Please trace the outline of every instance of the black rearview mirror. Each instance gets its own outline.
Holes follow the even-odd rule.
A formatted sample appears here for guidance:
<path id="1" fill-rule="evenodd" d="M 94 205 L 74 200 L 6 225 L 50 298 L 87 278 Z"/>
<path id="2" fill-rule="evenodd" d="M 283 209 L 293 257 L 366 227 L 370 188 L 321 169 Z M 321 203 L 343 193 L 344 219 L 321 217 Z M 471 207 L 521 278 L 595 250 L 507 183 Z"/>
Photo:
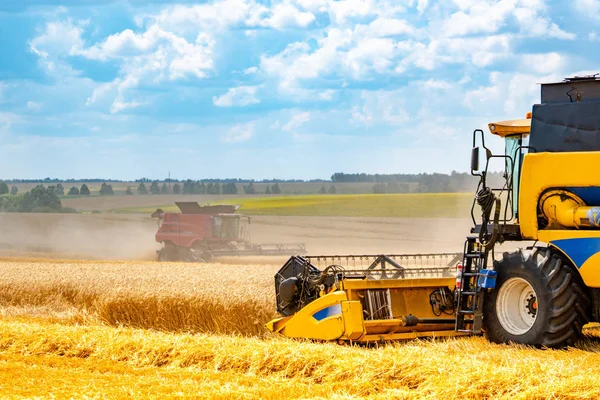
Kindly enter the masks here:
<path id="1" fill-rule="evenodd" d="M 474 147 L 472 148 L 471 159 L 471 170 L 474 171 L 478 171 L 479 169 L 479 147 Z"/>

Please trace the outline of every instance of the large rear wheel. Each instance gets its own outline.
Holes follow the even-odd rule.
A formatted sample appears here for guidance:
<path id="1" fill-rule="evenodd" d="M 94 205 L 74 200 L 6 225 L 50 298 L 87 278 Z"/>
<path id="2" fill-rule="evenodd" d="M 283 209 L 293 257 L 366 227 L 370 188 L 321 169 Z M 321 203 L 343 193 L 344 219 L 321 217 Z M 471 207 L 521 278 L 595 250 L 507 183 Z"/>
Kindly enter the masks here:
<path id="1" fill-rule="evenodd" d="M 590 309 L 590 301 L 580 277 L 568 261 L 552 250 L 547 248 L 524 249 L 511 253 L 504 253 L 502 260 L 495 263 L 494 267 L 498 274 L 495 290 L 487 293 L 484 303 L 484 330 L 490 340 L 497 343 L 507 343 L 511 342 L 546 347 L 561 347 L 572 344 L 581 337 L 582 327 L 589 321 Z"/>
<path id="2" fill-rule="evenodd" d="M 179 257 L 178 256 L 178 250 L 175 246 L 167 244 L 167 245 L 158 251 L 158 260 L 162 262 L 166 262 L 177 261 Z"/>

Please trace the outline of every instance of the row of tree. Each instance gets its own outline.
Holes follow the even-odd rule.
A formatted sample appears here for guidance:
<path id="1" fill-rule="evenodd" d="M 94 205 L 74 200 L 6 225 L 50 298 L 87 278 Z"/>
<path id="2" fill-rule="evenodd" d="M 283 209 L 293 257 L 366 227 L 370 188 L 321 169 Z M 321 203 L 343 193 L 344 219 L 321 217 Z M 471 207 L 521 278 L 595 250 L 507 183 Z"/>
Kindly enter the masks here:
<path id="1" fill-rule="evenodd" d="M 0 195 L 7 194 L 11 193 L 9 194 L 16 195 L 18 192 L 18 187 L 14 185 L 10 188 L 10 192 L 7 183 L 3 181 L 0 181 Z"/>
<path id="2" fill-rule="evenodd" d="M 206 194 L 214 195 L 223 194 L 234 195 L 239 193 L 238 185 L 233 182 L 222 184 L 215 182 L 206 183 L 201 181 L 185 180 L 182 184 L 176 183 L 170 189 L 165 182 L 160 186 L 158 181 L 152 182 L 148 188 L 144 182 L 140 182 L 136 191 L 141 195 L 152 194 L 154 195 L 161 194 Z M 265 194 L 281 194 L 281 189 L 278 183 L 266 186 Z M 242 187 L 244 194 L 255 194 L 259 193 L 253 183 L 254 182 L 250 182 Z M 125 193 L 129 195 L 134 194 L 129 186 Z"/>
<path id="3" fill-rule="evenodd" d="M 450 174 L 443 174 L 437 173 L 429 174 L 425 173 L 417 174 L 372 174 L 358 173 L 354 174 L 340 173 L 336 173 L 331 176 L 331 181 L 336 183 L 374 182 L 373 193 L 396 193 L 419 192 L 425 193 L 470 191 L 474 189 L 478 183 L 478 179 L 469 173 L 461 173 L 454 171 Z M 488 172 L 487 179 L 491 186 L 501 186 L 503 183 L 503 173 L 499 172 Z"/>
<path id="4" fill-rule="evenodd" d="M 260 180 L 236 178 L 206 178 L 198 180 L 199 182 L 210 183 L 208 182 L 219 183 L 238 183 L 242 184 L 251 183 L 293 183 L 316 182 L 324 182 L 327 180 L 321 179 L 304 180 L 302 179 L 264 179 Z M 6 181 L 10 183 L 38 183 L 42 184 L 59 183 L 71 182 L 94 183 L 100 183 L 104 182 L 117 183 L 130 182 L 116 179 L 94 178 L 87 178 L 79 179 L 71 178 L 67 179 L 51 178 L 48 177 L 43 179 L 11 179 Z M 183 179 L 168 178 L 158 181 L 169 183 L 185 182 L 187 180 Z M 134 183 L 151 183 L 157 180 L 153 179 L 145 178 L 134 179 Z"/>
<path id="5" fill-rule="evenodd" d="M 7 212 L 75 212 L 75 210 L 67 207 L 63 207 L 59 198 L 55 191 L 52 189 L 40 185 L 35 187 L 31 190 L 23 194 L 4 194 L 0 195 L 0 211 Z"/>

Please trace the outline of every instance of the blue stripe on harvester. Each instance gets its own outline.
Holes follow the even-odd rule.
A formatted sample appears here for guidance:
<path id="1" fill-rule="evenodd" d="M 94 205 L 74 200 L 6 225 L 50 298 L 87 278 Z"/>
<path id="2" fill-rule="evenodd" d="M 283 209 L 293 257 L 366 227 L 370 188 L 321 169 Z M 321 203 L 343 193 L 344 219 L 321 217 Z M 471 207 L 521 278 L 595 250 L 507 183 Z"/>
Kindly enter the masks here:
<path id="1" fill-rule="evenodd" d="M 565 188 L 569 191 L 573 193 L 582 199 L 587 205 L 591 206 L 595 206 L 600 205 L 600 187 L 594 186 L 589 187 L 571 187 Z"/>
<path id="2" fill-rule="evenodd" d="M 592 256 L 600 251 L 600 238 L 576 238 L 572 239 L 564 239 L 553 241 L 550 243 L 564 252 L 575 264 L 578 269 Z"/>
<path id="3" fill-rule="evenodd" d="M 338 303 L 323 309 L 313 314 L 313 317 L 318 321 L 320 321 L 328 317 L 329 317 L 341 314 L 342 312 L 341 304 Z"/>

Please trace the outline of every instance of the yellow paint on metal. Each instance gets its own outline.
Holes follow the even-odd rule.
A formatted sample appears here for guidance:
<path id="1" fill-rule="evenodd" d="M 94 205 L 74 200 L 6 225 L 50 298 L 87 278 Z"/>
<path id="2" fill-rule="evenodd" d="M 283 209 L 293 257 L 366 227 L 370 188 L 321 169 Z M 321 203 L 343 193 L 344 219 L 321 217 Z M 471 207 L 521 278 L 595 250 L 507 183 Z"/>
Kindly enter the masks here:
<path id="1" fill-rule="evenodd" d="M 266 325 L 269 330 L 288 337 L 359 342 L 366 342 L 394 340 L 431 336 L 452 336 L 461 334 L 454 331 L 454 324 L 449 324 L 444 321 L 437 323 L 435 319 L 446 319 L 454 317 L 446 314 L 434 315 L 428 296 L 437 288 L 444 287 L 452 288 L 455 282 L 455 278 L 438 278 L 428 279 L 418 278 L 416 279 L 389 279 L 383 280 L 361 279 L 344 279 L 339 283 L 342 289 L 326 294 L 305 306 L 293 316 L 275 319 Z M 362 301 L 365 297 L 368 290 L 388 290 L 393 318 L 387 319 L 366 319 Z M 315 313 L 338 304 L 340 305 L 340 313 L 317 321 Z M 421 323 L 415 326 L 406 326 L 406 321 L 404 317 L 409 315 L 428 320 L 426 324 Z"/>
<path id="2" fill-rule="evenodd" d="M 600 253 L 596 253 L 586 260 L 583 264 L 579 269 L 579 272 L 583 280 L 587 286 L 595 288 L 600 288 Z"/>
<path id="3" fill-rule="evenodd" d="M 308 304 L 298 312 L 291 317 L 285 323 L 278 332 L 289 337 L 328 340 L 334 340 L 343 336 L 345 329 L 343 318 L 343 312 L 335 316 L 328 317 L 320 321 L 316 320 L 312 315 L 326 308 L 338 304 L 341 306 L 342 302 L 347 300 L 346 293 L 342 291 L 337 291 L 326 295 Z"/>
<path id="4" fill-rule="evenodd" d="M 344 301 L 342 304 L 342 310 L 344 325 L 344 339 L 355 341 L 365 334 L 365 330 L 363 316 L 363 311 L 361 303 L 358 301 Z"/>
<path id="5" fill-rule="evenodd" d="M 440 330 L 436 331 L 423 331 L 419 332 L 415 331 L 403 333 L 398 333 L 386 335 L 366 335 L 361 338 L 358 342 L 365 343 L 369 343 L 389 341 L 400 340 L 406 340 L 429 337 L 445 337 L 464 336 L 469 335 L 466 333 L 456 332 L 453 325 L 444 331 Z"/>
<path id="6" fill-rule="evenodd" d="M 499 136 L 503 138 L 507 136 L 516 135 L 526 135 L 530 133 L 531 119 L 519 119 L 515 120 L 509 120 L 489 123 L 488 127 L 491 133 Z"/>
<path id="7" fill-rule="evenodd" d="M 574 194 L 565 190 L 552 190 L 543 194 L 539 201 L 540 208 L 544 215 L 548 220 L 548 228 L 574 228 L 587 227 L 591 226 L 587 213 L 594 207 L 586 206 L 584 201 Z"/>
<path id="8" fill-rule="evenodd" d="M 354 290 L 361 289 L 382 289 L 405 288 L 416 288 L 427 287 L 432 288 L 445 286 L 447 287 L 455 285 L 455 277 L 449 277 L 447 278 L 417 278 L 395 279 L 346 279 L 342 281 L 342 289 Z"/>
<path id="9" fill-rule="evenodd" d="M 538 230 L 538 201 L 545 190 L 553 188 L 576 187 L 586 187 L 597 186 L 600 181 L 600 152 L 579 152 L 545 153 L 531 153 L 524 156 L 520 182 L 519 205 L 519 216 L 520 228 L 523 238 L 547 242 L 554 240 L 576 237 L 600 237 L 600 230 L 588 231 L 573 236 L 573 232 L 582 232 L 570 230 L 554 230 L 548 231 Z"/>

